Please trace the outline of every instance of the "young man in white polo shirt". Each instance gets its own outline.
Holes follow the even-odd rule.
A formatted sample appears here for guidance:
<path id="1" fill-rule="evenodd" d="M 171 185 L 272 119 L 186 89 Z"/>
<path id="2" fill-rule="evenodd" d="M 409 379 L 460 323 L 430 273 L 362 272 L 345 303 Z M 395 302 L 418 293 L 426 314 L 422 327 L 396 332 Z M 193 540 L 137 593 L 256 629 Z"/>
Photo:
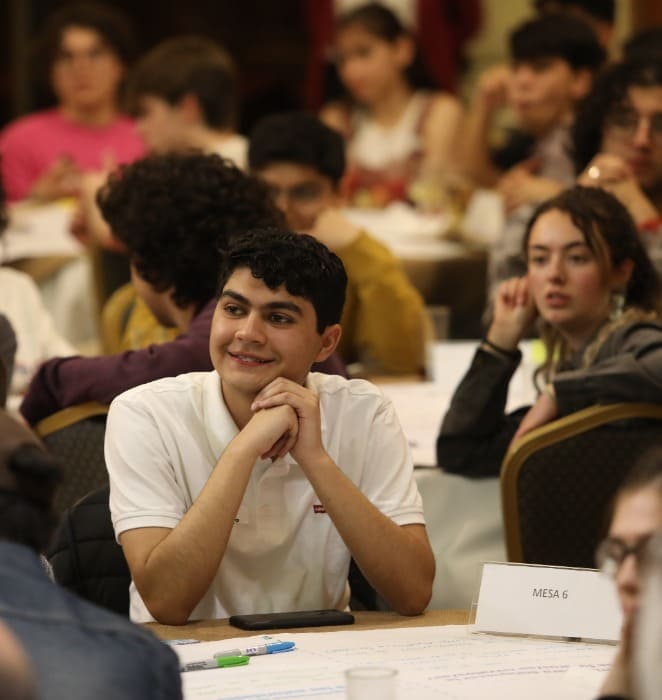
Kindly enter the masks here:
<path id="1" fill-rule="evenodd" d="M 308 372 L 312 363 L 327 358 L 337 346 L 347 276 L 338 257 L 311 236 L 270 229 L 254 231 L 241 239 L 225 256 L 219 283 L 220 296 L 212 324 L 210 351 L 215 371 L 159 380 L 128 391 L 114 401 L 109 412 L 106 439 L 106 459 L 110 475 L 112 520 L 132 573 L 131 616 L 136 621 L 156 620 L 170 624 L 242 613 L 345 607 L 349 598 L 346 583 L 351 555 L 375 589 L 397 612 L 419 614 L 429 602 L 435 569 L 407 444 L 391 404 L 370 383 Z"/>

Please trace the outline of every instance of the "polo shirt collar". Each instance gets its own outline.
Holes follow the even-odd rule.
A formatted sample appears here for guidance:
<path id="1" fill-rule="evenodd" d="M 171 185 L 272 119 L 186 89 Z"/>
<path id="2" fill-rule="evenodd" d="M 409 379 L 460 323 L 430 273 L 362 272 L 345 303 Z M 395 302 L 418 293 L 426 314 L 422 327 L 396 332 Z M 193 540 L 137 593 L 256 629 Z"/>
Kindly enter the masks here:
<path id="1" fill-rule="evenodd" d="M 220 378 L 216 371 L 211 370 L 204 379 L 202 403 L 203 414 L 202 419 L 212 451 L 216 456 L 221 454 L 239 431 L 223 399 Z"/>

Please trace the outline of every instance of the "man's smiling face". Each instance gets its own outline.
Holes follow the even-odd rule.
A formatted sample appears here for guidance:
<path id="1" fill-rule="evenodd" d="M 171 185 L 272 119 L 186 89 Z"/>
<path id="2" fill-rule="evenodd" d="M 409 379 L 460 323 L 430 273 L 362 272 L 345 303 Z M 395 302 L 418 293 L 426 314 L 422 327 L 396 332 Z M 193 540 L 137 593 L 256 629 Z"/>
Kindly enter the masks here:
<path id="1" fill-rule="evenodd" d="M 302 384 L 313 362 L 326 359 L 336 346 L 329 342 L 337 326 L 329 326 L 320 334 L 317 330 L 317 319 L 315 309 L 309 300 L 290 294 L 283 285 L 272 291 L 261 279 L 254 278 L 250 269 L 243 267 L 235 270 L 224 285 L 213 319 L 210 338 L 210 353 L 213 364 L 220 377 L 226 402 L 233 395 L 241 394 L 249 398 L 254 396 L 274 378 L 283 377 Z"/>

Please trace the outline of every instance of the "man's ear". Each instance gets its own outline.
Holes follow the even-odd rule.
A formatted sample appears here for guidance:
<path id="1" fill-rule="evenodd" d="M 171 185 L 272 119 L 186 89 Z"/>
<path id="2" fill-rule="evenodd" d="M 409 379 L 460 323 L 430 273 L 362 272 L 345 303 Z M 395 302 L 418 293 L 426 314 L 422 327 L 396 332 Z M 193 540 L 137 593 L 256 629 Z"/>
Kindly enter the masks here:
<path id="1" fill-rule="evenodd" d="M 333 324 L 324 329 L 321 335 L 321 346 L 315 358 L 314 362 L 321 362 L 327 359 L 337 348 L 342 332 L 340 324 Z"/>
<path id="2" fill-rule="evenodd" d="M 396 38 L 394 45 L 398 64 L 402 70 L 407 69 L 413 62 L 415 56 L 416 48 L 414 42 L 410 36 L 407 35 Z"/>
<path id="3" fill-rule="evenodd" d="M 580 68 L 574 71 L 573 79 L 571 89 L 571 93 L 574 101 L 578 101 L 584 98 L 590 90 L 593 82 L 593 72 L 585 68 Z"/>

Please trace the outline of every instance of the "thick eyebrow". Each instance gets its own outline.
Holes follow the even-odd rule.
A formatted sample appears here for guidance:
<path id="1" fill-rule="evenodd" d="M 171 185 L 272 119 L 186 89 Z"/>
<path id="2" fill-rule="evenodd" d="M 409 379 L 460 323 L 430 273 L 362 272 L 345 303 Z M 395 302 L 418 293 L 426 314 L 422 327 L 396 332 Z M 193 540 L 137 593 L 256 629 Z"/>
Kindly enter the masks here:
<path id="1" fill-rule="evenodd" d="M 269 302 L 261 307 L 261 308 L 269 310 L 286 310 L 294 313 L 300 316 L 304 314 L 301 307 L 293 302 L 284 300 L 282 301 L 275 301 Z M 228 297 L 246 306 L 251 306 L 252 304 L 247 298 L 235 291 L 226 289 L 221 293 L 221 298 Z"/>
<path id="2" fill-rule="evenodd" d="M 564 251 L 571 249 L 575 247 L 584 247 L 589 248 L 588 244 L 584 241 L 574 241 L 562 246 Z M 548 251 L 551 247 L 539 244 L 533 244 L 529 246 L 530 251 L 531 250 Z"/>

